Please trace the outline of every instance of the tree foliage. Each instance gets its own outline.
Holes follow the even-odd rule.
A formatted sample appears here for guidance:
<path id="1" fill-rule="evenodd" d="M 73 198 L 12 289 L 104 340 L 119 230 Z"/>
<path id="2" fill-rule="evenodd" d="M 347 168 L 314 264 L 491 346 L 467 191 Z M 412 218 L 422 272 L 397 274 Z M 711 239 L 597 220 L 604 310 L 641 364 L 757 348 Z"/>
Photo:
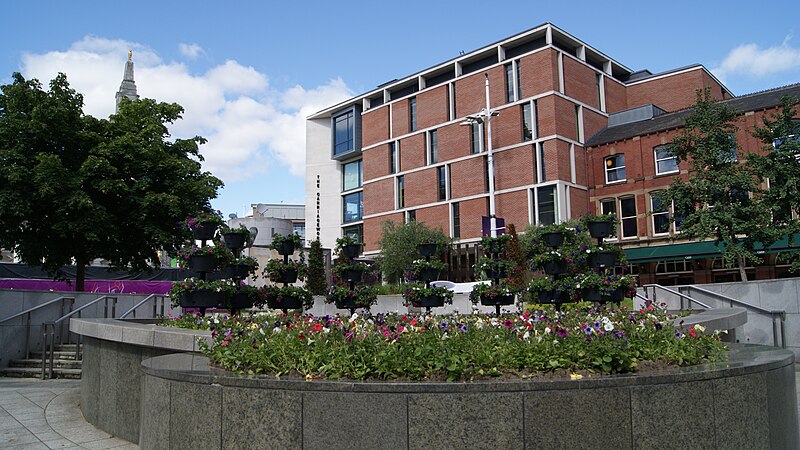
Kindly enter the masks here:
<path id="1" fill-rule="evenodd" d="M 521 242 L 514 224 L 508 224 L 507 227 L 511 239 L 508 244 L 507 253 L 507 259 L 513 263 L 513 267 L 509 274 L 508 284 L 515 288 L 521 288 L 528 284 L 531 277 L 530 265 L 522 248 Z"/>
<path id="2" fill-rule="evenodd" d="M 76 289 L 82 290 L 84 267 L 97 258 L 106 259 L 113 267 L 141 270 L 158 263 L 158 251 L 163 249 L 173 254 L 189 235 L 178 223 L 187 216 L 210 210 L 209 199 L 215 197 L 222 181 L 201 170 L 198 146 L 206 141 L 201 137 L 171 140 L 167 126 L 181 118 L 182 106 L 146 100 L 121 102 L 119 113 L 108 119 L 97 119 L 83 113 L 83 96 L 70 87 L 65 74 L 59 74 L 45 91 L 36 79 L 26 80 L 16 72 L 11 84 L 2 86 L 0 97 L 0 247 L 13 250 L 23 262 L 40 266 L 53 276 L 61 276 L 60 267 L 74 262 L 77 266 Z"/>
<path id="3" fill-rule="evenodd" d="M 325 272 L 325 267 L 323 251 L 320 241 L 318 239 L 311 242 L 310 245 L 308 267 L 308 274 L 306 286 L 314 295 L 324 295 L 326 292 L 328 287 Z"/>
<path id="4" fill-rule="evenodd" d="M 443 253 L 452 240 L 440 229 L 431 229 L 422 222 L 413 221 L 403 224 L 398 224 L 392 221 L 386 221 L 383 225 L 382 236 L 379 242 L 381 252 L 378 258 L 379 265 L 386 281 L 392 284 L 398 283 L 402 280 L 404 272 L 409 268 L 413 260 L 419 258 L 416 247 L 420 242 L 439 243 L 439 252 Z"/>
<path id="5" fill-rule="evenodd" d="M 742 280 L 748 280 L 744 269 L 748 262 L 759 262 L 760 258 L 755 254 L 754 246 L 758 241 L 768 246 L 778 238 L 770 227 L 771 217 L 768 205 L 763 200 L 763 193 L 750 167 L 739 159 L 741 152 L 734 136 L 737 130 L 735 111 L 713 100 L 708 89 L 702 92 L 698 91 L 696 103 L 682 131 L 671 143 L 670 149 L 679 162 L 689 162 L 690 172 L 687 180 L 676 177 L 667 190 L 661 191 L 657 198 L 665 205 L 674 204 L 674 214 L 670 219 L 679 224 L 682 238 L 714 239 L 720 247 L 724 261 L 729 266 L 738 266 Z"/>

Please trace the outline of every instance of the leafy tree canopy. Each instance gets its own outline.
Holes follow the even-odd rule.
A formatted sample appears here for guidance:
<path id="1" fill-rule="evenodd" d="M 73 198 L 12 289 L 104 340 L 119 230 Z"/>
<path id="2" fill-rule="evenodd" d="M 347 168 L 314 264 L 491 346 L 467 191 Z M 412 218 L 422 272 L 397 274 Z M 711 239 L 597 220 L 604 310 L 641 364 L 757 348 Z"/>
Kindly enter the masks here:
<path id="1" fill-rule="evenodd" d="M 62 265 L 77 263 L 77 289 L 82 290 L 84 267 L 96 258 L 106 259 L 115 268 L 146 269 L 158 262 L 158 251 L 163 249 L 173 254 L 189 234 L 178 225 L 187 216 L 210 210 L 209 199 L 214 198 L 223 182 L 201 169 L 198 145 L 206 141 L 201 137 L 171 140 L 167 126 L 181 118 L 182 107 L 176 104 L 159 103 L 152 100 L 122 101 L 119 113 L 105 120 L 83 114 L 83 97 L 69 86 L 66 75 L 59 74 L 45 91 L 37 79 L 26 80 L 16 72 L 11 83 L 0 88 L 0 246 L 14 251 L 23 262 L 42 267 L 52 275 L 59 276 Z"/>
<path id="2" fill-rule="evenodd" d="M 378 260 L 381 270 L 387 282 L 397 284 L 402 280 L 404 271 L 408 269 L 412 261 L 419 258 L 416 246 L 423 242 L 439 244 L 439 252 L 443 253 L 452 240 L 440 229 L 431 229 L 422 222 L 413 221 L 403 224 L 398 224 L 392 221 L 386 221 L 383 225 L 382 236 L 379 242 L 381 250 Z"/>

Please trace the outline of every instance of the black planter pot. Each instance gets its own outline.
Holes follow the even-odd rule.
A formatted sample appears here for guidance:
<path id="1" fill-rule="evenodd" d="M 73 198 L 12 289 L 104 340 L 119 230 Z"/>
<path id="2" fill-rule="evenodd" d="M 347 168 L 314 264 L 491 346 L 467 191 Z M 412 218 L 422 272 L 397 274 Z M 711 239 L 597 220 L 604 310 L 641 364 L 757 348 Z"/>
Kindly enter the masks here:
<path id="1" fill-rule="evenodd" d="M 545 244 L 550 247 L 553 248 L 559 247 L 564 241 L 564 236 L 563 232 L 550 232 L 546 233 L 542 233 L 541 237 Z"/>
<path id="2" fill-rule="evenodd" d="M 567 262 L 563 259 L 559 259 L 557 260 L 548 261 L 543 264 L 543 269 L 546 274 L 551 275 L 558 275 L 565 272 L 567 269 Z"/>
<path id="3" fill-rule="evenodd" d="M 298 277 L 298 271 L 294 268 L 289 268 L 283 273 L 278 282 L 284 283 L 291 284 L 296 282 Z"/>
<path id="4" fill-rule="evenodd" d="M 431 268 L 429 268 L 421 271 L 419 275 L 419 280 L 424 282 L 428 282 L 435 281 L 439 278 L 440 270 Z"/>
<path id="5" fill-rule="evenodd" d="M 225 294 L 220 292 L 209 290 L 199 290 L 183 295 L 180 300 L 180 306 L 186 308 L 204 308 L 215 307 L 225 302 L 226 298 Z"/>
<path id="6" fill-rule="evenodd" d="M 617 253 L 613 251 L 603 251 L 601 252 L 593 253 L 589 255 L 588 262 L 589 266 L 594 269 L 605 268 L 613 267 L 617 260 Z"/>
<path id="7" fill-rule="evenodd" d="M 303 303 L 302 298 L 288 297 L 280 297 L 278 298 L 269 299 L 267 302 L 268 307 L 274 309 L 303 309 Z"/>
<path id="8" fill-rule="evenodd" d="M 567 303 L 569 300 L 568 293 L 564 291 L 556 290 L 547 290 L 545 291 L 539 291 L 537 298 L 539 303 L 544 304 L 556 304 Z"/>
<path id="9" fill-rule="evenodd" d="M 252 296 L 242 292 L 238 292 L 230 298 L 230 303 L 227 307 L 238 310 L 241 309 L 251 308 L 254 306 L 255 300 Z"/>
<path id="10" fill-rule="evenodd" d="M 591 237 L 596 238 L 605 238 L 611 236 L 613 229 L 613 221 L 590 221 L 586 223 Z"/>
<path id="11" fill-rule="evenodd" d="M 597 302 L 605 301 L 606 300 L 599 289 L 593 288 L 586 288 L 581 290 L 581 296 L 582 300 L 586 301 Z"/>
<path id="12" fill-rule="evenodd" d="M 345 280 L 352 281 L 356 283 L 360 282 L 362 278 L 363 272 L 362 270 L 354 269 L 345 269 L 342 275 Z"/>
<path id="13" fill-rule="evenodd" d="M 230 264 L 226 268 L 225 278 L 233 278 L 240 279 L 247 278 L 250 274 L 251 265 L 246 264 Z"/>
<path id="14" fill-rule="evenodd" d="M 340 301 L 338 300 L 334 302 L 335 305 L 337 309 L 343 309 L 348 310 L 357 309 L 358 307 L 356 303 L 354 298 L 347 298 L 345 299 Z"/>
<path id="15" fill-rule="evenodd" d="M 351 245 L 346 245 L 342 247 L 342 255 L 350 259 L 354 258 L 360 253 L 361 249 L 361 244 L 349 244 Z"/>
<path id="16" fill-rule="evenodd" d="M 492 297 L 487 295 L 482 295 L 480 300 L 482 305 L 486 306 L 509 305 L 514 303 L 514 294 L 508 294 L 506 295 L 500 295 Z"/>
<path id="17" fill-rule="evenodd" d="M 192 229 L 193 237 L 197 240 L 205 241 L 213 239 L 218 227 L 217 223 L 209 222 L 200 222 L 197 228 Z"/>
<path id="18" fill-rule="evenodd" d="M 216 256 L 212 255 L 190 255 L 189 260 L 189 266 L 190 270 L 197 272 L 211 272 L 217 267 L 218 263 Z"/>
<path id="19" fill-rule="evenodd" d="M 293 254 L 295 249 L 295 245 L 293 241 L 284 241 L 280 243 L 280 244 L 277 248 L 278 253 L 283 256 L 291 255 Z"/>
<path id="20" fill-rule="evenodd" d="M 491 269 L 485 269 L 482 271 L 486 274 L 487 278 L 496 280 L 497 279 L 504 278 L 507 274 L 506 270 L 502 269 L 497 270 Z"/>
<path id="21" fill-rule="evenodd" d="M 231 231 L 223 233 L 223 240 L 226 247 L 233 250 L 240 249 L 244 248 L 248 234 L 243 232 L 235 231 Z"/>
<path id="22" fill-rule="evenodd" d="M 426 258 L 431 257 L 435 255 L 439 244 L 433 243 L 426 243 L 417 245 L 417 250 L 422 257 Z"/>
<path id="23" fill-rule="evenodd" d="M 413 306 L 418 307 L 423 307 L 427 308 L 434 307 L 442 307 L 444 304 L 444 298 L 439 296 L 427 296 L 429 297 L 424 297 L 418 302 L 412 302 Z"/>

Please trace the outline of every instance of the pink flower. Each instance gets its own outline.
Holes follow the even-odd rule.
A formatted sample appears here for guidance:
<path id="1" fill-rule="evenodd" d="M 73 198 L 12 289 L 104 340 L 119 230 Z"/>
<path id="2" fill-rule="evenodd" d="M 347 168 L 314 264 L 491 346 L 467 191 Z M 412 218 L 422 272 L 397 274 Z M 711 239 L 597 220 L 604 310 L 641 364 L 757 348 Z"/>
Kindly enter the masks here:
<path id="1" fill-rule="evenodd" d="M 221 344 L 223 346 L 227 346 L 229 345 L 229 341 L 227 340 L 223 340 Z"/>

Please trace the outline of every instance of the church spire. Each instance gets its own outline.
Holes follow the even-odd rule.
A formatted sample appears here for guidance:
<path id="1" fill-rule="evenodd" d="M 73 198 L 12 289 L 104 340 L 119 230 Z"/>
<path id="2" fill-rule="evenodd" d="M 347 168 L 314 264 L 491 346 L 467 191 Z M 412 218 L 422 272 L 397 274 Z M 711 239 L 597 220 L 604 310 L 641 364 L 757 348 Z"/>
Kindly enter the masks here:
<path id="1" fill-rule="evenodd" d="M 129 50 L 123 80 L 117 93 L 116 94 L 116 112 L 119 113 L 119 105 L 122 98 L 126 97 L 132 100 L 135 100 L 139 98 L 134 79 L 134 65 L 132 59 L 132 51 Z"/>

